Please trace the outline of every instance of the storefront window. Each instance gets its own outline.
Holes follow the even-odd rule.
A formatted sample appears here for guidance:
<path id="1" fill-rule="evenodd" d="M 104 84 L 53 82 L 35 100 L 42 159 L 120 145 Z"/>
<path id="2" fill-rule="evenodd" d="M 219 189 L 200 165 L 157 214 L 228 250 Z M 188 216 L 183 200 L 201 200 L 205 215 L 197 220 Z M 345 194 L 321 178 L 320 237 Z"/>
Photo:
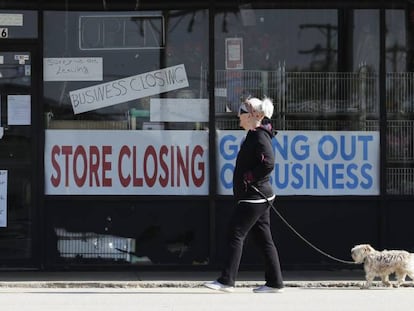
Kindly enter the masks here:
<path id="1" fill-rule="evenodd" d="M 80 12 L 62 12 L 50 11 L 44 13 L 44 106 L 46 122 L 45 162 L 46 194 L 107 195 L 206 195 L 208 191 L 207 165 L 208 159 L 208 130 L 209 105 L 206 81 L 202 72 L 208 65 L 208 12 L 203 10 L 186 11 Z"/>
<path id="2" fill-rule="evenodd" d="M 412 23 L 413 10 L 386 10 L 386 82 L 387 86 L 386 93 L 387 127 L 387 193 L 399 195 L 414 195 L 414 98 L 413 94 L 414 86 L 414 76 L 412 72 L 412 56 L 413 47 L 412 34 L 413 30 Z"/>
<path id="3" fill-rule="evenodd" d="M 335 106 L 335 96 L 345 96 L 341 94 L 333 94 L 332 90 L 338 88 L 341 78 L 336 74 L 338 59 L 338 19 L 336 10 L 256 10 L 243 7 L 237 13 L 225 12 L 217 14 L 215 18 L 216 73 L 216 112 L 218 117 L 216 125 L 218 129 L 239 129 L 235 112 L 241 100 L 250 95 L 261 97 L 266 96 L 273 99 L 275 106 L 274 124 L 279 129 L 315 129 L 329 127 L 328 122 L 315 121 L 328 110 L 333 113 L 350 108 L 343 105 Z M 329 85 L 329 89 L 324 87 Z"/>
<path id="4" fill-rule="evenodd" d="M 208 66 L 207 47 L 208 41 L 203 39 L 208 35 L 208 16 L 205 11 L 182 11 L 156 12 L 95 13 L 85 12 L 45 12 L 44 55 L 44 84 L 45 104 L 49 129 L 183 129 L 192 130 L 202 128 L 200 122 L 208 122 L 208 96 L 204 92 L 206 80 L 201 77 L 202 69 Z M 55 36 L 57 30 L 62 36 Z"/>
<path id="5" fill-rule="evenodd" d="M 353 30 L 338 24 L 338 10 L 255 10 L 244 6 L 237 12 L 223 12 L 215 15 L 216 77 L 215 93 L 216 127 L 219 131 L 218 190 L 219 194 L 231 194 L 231 177 L 237 148 L 243 140 L 244 132 L 240 130 L 237 110 L 240 104 L 247 96 L 270 97 L 274 104 L 273 125 L 279 132 L 274 141 L 276 159 L 273 181 L 275 192 L 281 195 L 379 195 L 378 75 L 375 70 L 378 66 L 378 49 L 373 51 L 372 46 L 379 46 L 378 15 L 377 11 L 367 12 L 368 22 L 377 18 L 376 23 L 361 36 L 360 29 Z M 356 51 L 351 48 L 338 54 L 339 39 L 343 37 L 341 32 L 354 34 L 352 38 Z M 356 68 L 349 68 L 347 72 L 339 71 L 339 65 L 350 59 L 365 61 Z M 356 12 L 355 26 L 363 28 L 362 13 Z M 369 36 L 370 45 L 365 45 Z"/>

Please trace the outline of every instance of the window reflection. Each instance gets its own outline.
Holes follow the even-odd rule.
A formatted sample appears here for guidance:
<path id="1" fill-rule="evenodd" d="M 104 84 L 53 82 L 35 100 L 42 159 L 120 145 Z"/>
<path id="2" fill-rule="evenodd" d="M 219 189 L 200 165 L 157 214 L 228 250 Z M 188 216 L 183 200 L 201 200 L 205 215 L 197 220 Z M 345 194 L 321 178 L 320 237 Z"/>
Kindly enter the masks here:
<path id="1" fill-rule="evenodd" d="M 52 129 L 113 129 L 117 130 L 166 129 L 186 129 L 193 130 L 203 128 L 193 115 L 200 115 L 208 122 L 208 95 L 205 91 L 207 80 L 202 77 L 203 69 L 208 67 L 208 39 L 208 15 L 205 10 L 195 11 L 109 12 L 45 12 L 44 42 L 45 48 L 45 71 L 48 76 L 44 83 L 45 105 L 47 116 L 47 126 Z M 183 99 L 178 103 L 184 106 L 179 115 L 173 113 L 176 103 L 167 99 Z M 66 66 L 59 73 L 66 72 L 66 78 L 57 77 L 56 70 L 58 66 Z M 71 65 L 67 61 L 84 63 L 81 70 Z M 58 30 L 64 35 L 57 37 L 53 34 Z M 51 60 L 61 62 L 51 67 Z M 193 109 L 190 114 L 187 105 L 192 105 Z M 179 77 L 176 69 L 170 69 L 180 67 Z M 161 110 L 160 100 L 163 100 Z"/>
<path id="2" fill-rule="evenodd" d="M 386 83 L 387 139 L 387 193 L 398 195 L 410 195 L 414 194 L 414 156 L 413 152 L 414 132 L 414 99 L 413 95 L 414 85 L 414 76 L 412 71 L 411 35 L 411 12 L 403 10 L 387 10 L 386 13 Z"/>
<path id="3" fill-rule="evenodd" d="M 386 10 L 386 27 L 387 31 L 386 42 L 386 64 L 387 72 L 405 72 L 407 68 L 407 53 L 406 43 L 408 39 L 406 31 L 405 12 L 404 10 Z"/>
<path id="4" fill-rule="evenodd" d="M 273 122 L 275 127 L 282 130 L 374 130 L 378 128 L 378 106 L 377 81 L 378 55 L 379 34 L 378 23 L 373 26 L 366 24 L 378 18 L 378 10 L 355 11 L 354 16 L 349 21 L 355 20 L 355 30 L 352 37 L 354 48 L 342 52 L 342 59 L 352 59 L 353 68 L 347 68 L 350 72 L 339 72 L 338 43 L 340 32 L 348 29 L 338 29 L 338 10 L 298 10 L 294 9 L 268 10 L 256 10 L 248 9 L 238 13 L 230 12 L 218 13 L 215 18 L 216 34 L 216 73 L 215 105 L 217 118 L 216 127 L 220 129 L 239 129 L 239 124 L 235 112 L 241 100 L 250 95 L 260 97 L 267 96 L 273 99 L 275 110 Z M 228 66 L 230 57 L 226 50 L 229 37 L 233 40 L 240 39 L 242 43 L 242 53 L 241 68 L 232 68 Z M 366 27 L 365 33 L 359 34 L 362 27 Z"/>
<path id="5" fill-rule="evenodd" d="M 379 10 L 353 10 L 353 38 L 352 43 L 353 47 L 352 68 L 355 71 L 359 70 L 362 63 L 369 71 L 379 73 Z"/>
<path id="6" fill-rule="evenodd" d="M 242 37 L 244 42 L 244 56 L 245 70 L 275 70 L 280 62 L 285 63 L 288 71 L 336 71 L 338 31 L 337 10 L 248 10 L 251 12 L 248 18 L 241 13 L 225 12 L 217 14 L 215 18 L 216 37 L 216 69 L 224 69 L 224 39 L 231 37 Z"/>

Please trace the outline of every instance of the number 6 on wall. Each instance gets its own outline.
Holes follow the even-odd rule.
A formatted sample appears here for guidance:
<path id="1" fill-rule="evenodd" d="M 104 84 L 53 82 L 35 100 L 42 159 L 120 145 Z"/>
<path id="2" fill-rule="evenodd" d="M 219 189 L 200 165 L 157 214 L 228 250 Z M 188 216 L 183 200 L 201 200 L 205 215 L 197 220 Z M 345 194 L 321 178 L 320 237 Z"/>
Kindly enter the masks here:
<path id="1" fill-rule="evenodd" d="M 8 38 L 8 28 L 0 28 L 0 38 Z"/>

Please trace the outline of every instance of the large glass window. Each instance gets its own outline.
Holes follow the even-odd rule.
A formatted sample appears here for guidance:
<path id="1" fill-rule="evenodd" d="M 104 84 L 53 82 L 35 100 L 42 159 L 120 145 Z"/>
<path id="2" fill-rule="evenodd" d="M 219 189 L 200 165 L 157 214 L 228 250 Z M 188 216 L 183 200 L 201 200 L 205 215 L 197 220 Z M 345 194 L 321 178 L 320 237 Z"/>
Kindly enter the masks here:
<path id="1" fill-rule="evenodd" d="M 413 94 L 414 88 L 414 76 L 412 72 L 412 52 L 413 48 L 411 18 L 412 14 L 412 10 L 386 10 L 386 82 L 387 86 L 386 95 L 387 125 L 387 193 L 401 195 L 414 195 L 414 98 Z"/>
<path id="2" fill-rule="evenodd" d="M 275 104 L 274 124 L 278 129 L 295 130 L 354 130 L 358 129 L 367 130 L 377 129 L 378 112 L 377 79 L 379 61 L 379 35 L 378 10 L 355 10 L 348 24 L 350 29 L 338 29 L 338 10 L 256 10 L 243 8 L 237 13 L 224 12 L 216 15 L 215 22 L 216 30 L 216 112 L 218 117 L 216 126 L 221 129 L 238 129 L 238 123 L 234 112 L 243 98 L 249 95 L 271 97 Z M 352 59 L 352 65 L 348 72 L 338 72 L 338 42 L 341 32 L 352 32 L 351 45 L 355 48 L 343 50 L 341 54 L 344 59 Z M 235 58 L 239 50 L 240 58 L 238 62 L 229 58 Z"/>
<path id="3" fill-rule="evenodd" d="M 198 11 L 104 12 L 45 12 L 44 25 L 44 89 L 48 128 L 53 129 L 184 129 L 191 130 L 203 128 L 199 123 L 208 121 L 208 96 L 205 91 L 206 79 L 202 79 L 202 70 L 208 66 L 207 48 L 208 18 L 206 11 Z M 56 30 L 62 35 L 56 37 Z"/>
<path id="4" fill-rule="evenodd" d="M 205 10 L 178 11 L 107 12 L 65 12 L 49 11 L 44 13 L 44 63 L 45 157 L 45 194 L 52 197 L 50 204 L 50 248 L 56 247 L 57 262 L 145 264 L 203 264 L 207 263 L 208 227 L 208 200 L 203 199 L 209 192 L 208 163 L 208 125 L 209 107 L 207 81 L 204 70 L 208 67 L 208 14 Z M 174 200 L 154 200 L 147 197 L 176 196 Z M 53 196 L 72 196 L 70 200 L 54 200 Z M 84 196 L 95 196 L 94 205 Z M 193 200 L 184 202 L 188 196 L 199 196 Z"/>
<path id="5" fill-rule="evenodd" d="M 219 194 L 231 194 L 231 166 L 235 158 L 234 147 L 240 145 L 244 131 L 234 132 L 240 130 L 237 109 L 242 101 L 249 95 L 257 97 L 270 97 L 274 104 L 273 125 L 279 132 L 274 141 L 276 158 L 274 182 L 275 192 L 281 195 L 379 195 L 378 75 L 379 45 L 378 11 L 356 11 L 348 15 L 346 23 L 339 23 L 339 10 L 285 9 L 260 10 L 243 6 L 237 11 L 221 12 L 215 15 L 215 93 L 216 127 L 219 131 Z M 323 145 L 328 139 L 332 153 L 327 157 L 322 153 Z M 348 157 L 337 151 L 341 149 L 350 152 Z M 301 149 L 304 153 L 298 156 L 295 148 Z M 365 147 L 369 150 L 369 154 L 362 153 Z M 339 46 L 347 46 L 339 52 Z M 366 176 L 365 168 L 370 172 Z M 304 142 L 299 147 L 298 141 Z M 358 172 L 353 176 L 353 169 Z"/>
<path id="6" fill-rule="evenodd" d="M 249 95 L 261 97 L 267 96 L 273 99 L 275 105 L 274 124 L 279 130 L 354 130 L 358 129 L 367 130 L 376 129 L 378 112 L 377 89 L 378 47 L 379 42 L 378 11 L 356 11 L 350 25 L 354 30 L 352 38 L 354 50 L 348 49 L 341 54 L 343 58 L 352 59 L 354 66 L 347 72 L 338 72 L 338 43 L 340 31 L 349 31 L 349 29 L 338 29 L 338 10 L 256 10 L 243 8 L 238 12 L 225 12 L 217 14 L 215 18 L 216 58 L 216 80 L 215 99 L 217 119 L 216 127 L 222 129 L 238 129 L 238 121 L 235 117 L 238 105 L 242 99 Z"/>
<path id="7" fill-rule="evenodd" d="M 336 71 L 337 65 L 338 25 L 336 10 L 266 10 L 241 8 L 238 13 L 230 12 L 218 13 L 215 18 L 216 42 L 216 69 L 225 69 L 226 61 L 225 44 L 226 38 L 243 38 L 243 70 L 275 70 L 280 63 L 286 63 L 286 71 Z"/>

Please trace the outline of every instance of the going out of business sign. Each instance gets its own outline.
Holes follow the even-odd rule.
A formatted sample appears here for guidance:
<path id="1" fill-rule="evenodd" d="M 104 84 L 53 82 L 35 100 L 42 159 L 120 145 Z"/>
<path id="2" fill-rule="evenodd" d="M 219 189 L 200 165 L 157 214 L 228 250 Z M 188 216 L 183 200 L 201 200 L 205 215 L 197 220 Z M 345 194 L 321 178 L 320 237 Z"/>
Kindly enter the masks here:
<path id="1" fill-rule="evenodd" d="M 273 141 L 273 146 L 275 153 L 275 167 L 271 177 L 272 184 L 277 195 L 379 195 L 379 132 L 362 131 L 338 132 L 303 131 L 280 131 Z M 244 138 L 245 132 L 237 131 L 220 131 L 218 139 L 218 193 L 223 195 L 232 194 L 232 177 L 237 153 Z"/>

